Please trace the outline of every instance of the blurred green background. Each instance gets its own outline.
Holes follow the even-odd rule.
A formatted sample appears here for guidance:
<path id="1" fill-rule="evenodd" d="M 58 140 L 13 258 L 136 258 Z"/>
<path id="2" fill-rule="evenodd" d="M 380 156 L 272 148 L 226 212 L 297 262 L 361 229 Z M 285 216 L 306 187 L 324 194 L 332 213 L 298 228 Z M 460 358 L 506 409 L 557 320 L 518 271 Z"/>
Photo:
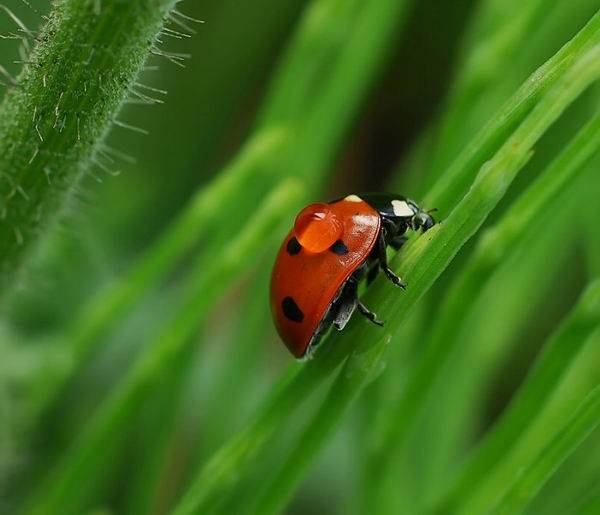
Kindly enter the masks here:
<path id="1" fill-rule="evenodd" d="M 148 288 L 78 360 L 70 342 L 72 324 L 88 314 L 83 307 L 138 263 L 200 188 L 211 184 L 261 128 L 298 124 L 298 152 L 286 151 L 275 163 L 274 178 L 306 174 L 303 202 L 355 192 L 394 189 L 419 201 L 519 85 L 583 27 L 598 9 L 597 0 L 548 1 L 458 0 L 383 1 L 201 0 L 182 2 L 177 8 L 204 23 L 189 22 L 196 32 L 190 37 L 165 39 L 164 49 L 190 54 L 183 69 L 153 55 L 138 82 L 167 92 L 164 105 L 125 104 L 118 118 L 149 132 L 145 135 L 115 126 L 107 139 L 115 162 L 91 167 L 58 225 L 47 231 L 18 286 L 3 305 L 0 326 L 0 513 L 18 513 L 79 436 L 96 409 L 183 308 L 194 271 L 218 262 L 271 188 L 262 178 L 249 183 L 247 201 L 213 206 L 217 213 L 194 246 L 164 274 L 159 286 Z M 285 513 L 428 513 L 451 487 L 467 457 L 509 403 L 548 338 L 574 306 L 585 284 L 600 272 L 599 159 L 597 155 L 536 222 L 484 284 L 446 338 L 461 342 L 439 371 L 391 467 L 384 491 L 374 494 L 368 456 L 385 413 L 398 403 L 410 371 L 416 367 L 444 296 L 474 250 L 468 243 L 394 338 L 386 369 L 363 391 L 302 481 Z M 122 442 L 93 478 L 97 484 L 75 513 L 169 513 L 189 486 L 201 466 L 254 417 L 292 362 L 271 326 L 267 295 L 270 268 L 279 241 L 302 202 L 296 198 L 262 246 L 257 244 L 232 283 L 210 303 L 199 327 L 191 327 L 193 343 L 146 391 L 127 424 L 113 428 Z M 600 513 L 600 436 L 597 429 L 565 462 L 526 510 L 531 514 Z M 598 108 L 597 89 L 585 92 L 541 139 L 531 160 L 486 223 L 493 226 Z M 215 511 L 225 513 L 253 512 L 251 500 L 281 459 L 305 419 L 324 397 L 321 389 L 302 410 L 293 410 L 268 451 Z M 600 333 L 596 330 L 555 391 L 569 403 L 600 382 Z M 48 2 L 7 0 L 6 5 L 30 28 L 39 26 Z M 13 75 L 20 69 L 18 40 L 0 40 L 0 63 Z M 293 56 L 299 73 L 313 73 L 293 107 L 293 87 L 282 79 Z M 46 384 L 70 369 L 57 395 L 45 400 Z M 349 72 L 330 84 L 328 75 L 345 57 Z M 0 11 L 0 35 L 16 31 L 10 16 Z M 368 20 L 386 19 L 378 44 Z M 362 82 L 354 94 L 325 95 L 346 85 Z M 539 427 L 565 422 L 549 413 Z M 328 148 L 309 153 L 326 140 Z M 479 513 L 476 503 L 463 512 Z M 276 105 L 279 94 L 288 111 Z"/>

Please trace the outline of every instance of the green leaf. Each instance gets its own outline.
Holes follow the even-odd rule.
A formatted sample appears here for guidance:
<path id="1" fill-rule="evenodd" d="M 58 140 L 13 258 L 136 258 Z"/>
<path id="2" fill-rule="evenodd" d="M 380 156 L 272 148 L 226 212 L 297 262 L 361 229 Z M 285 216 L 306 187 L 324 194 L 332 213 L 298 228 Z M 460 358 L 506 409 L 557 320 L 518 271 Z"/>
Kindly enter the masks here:
<path id="1" fill-rule="evenodd" d="M 274 237 L 273 228 L 281 220 L 281 216 L 300 195 L 300 187 L 295 179 L 287 179 L 268 197 L 235 240 L 221 256 L 219 260 L 213 260 L 208 268 L 203 264 L 191 279 L 184 296 L 185 302 L 182 308 L 149 348 L 135 364 L 115 390 L 96 412 L 93 419 L 66 453 L 34 497 L 29 513 L 47 515 L 77 513 L 106 472 L 106 465 L 114 456 L 116 448 L 131 428 L 131 423 L 144 405 L 144 400 L 159 380 L 167 375 L 194 342 L 194 332 L 208 312 L 213 303 L 223 294 L 229 280 L 248 266 L 248 255 L 257 255 L 252 250 L 263 245 L 265 239 Z"/>
<path id="2" fill-rule="evenodd" d="M 431 388 L 447 360 L 461 342 L 461 338 L 451 337 L 456 332 L 457 324 L 478 300 L 478 293 L 496 268 L 504 262 L 514 246 L 523 238 L 530 226 L 535 225 L 536 219 L 544 216 L 544 211 L 562 191 L 584 168 L 585 163 L 600 150 L 600 115 L 596 117 L 582 128 L 572 141 L 509 209 L 496 226 L 485 231 L 468 263 L 452 285 L 442 303 L 431 332 L 424 343 L 424 353 L 415 367 L 409 374 L 408 382 L 401 397 L 394 408 L 388 408 L 388 424 L 376 445 L 373 467 L 384 477 L 387 469 L 393 462 L 393 458 L 405 442 L 410 429 L 415 422 Z"/>
<path id="3" fill-rule="evenodd" d="M 552 86 L 572 64 L 574 60 L 578 58 L 600 41 L 600 12 L 597 12 L 584 28 L 543 65 L 535 71 L 492 119 L 472 140 L 453 162 L 426 196 L 424 205 L 437 207 L 443 215 L 451 206 L 454 200 L 465 191 L 479 169 L 497 146 L 529 112 L 548 88 Z"/>
<path id="4" fill-rule="evenodd" d="M 536 413 L 540 412 L 589 337 L 600 325 L 600 280 L 589 286 L 572 312 L 553 335 L 524 383 L 499 421 L 486 435 L 484 439 L 465 466 L 450 494 L 441 502 L 439 508 L 441 512 L 456 511 L 457 505 L 473 494 L 473 485 L 480 482 L 508 452 L 513 444 L 528 427 Z"/>
<path id="5" fill-rule="evenodd" d="M 516 478 L 505 495 L 490 512 L 496 514 L 520 514 L 549 478 L 569 455 L 600 425 L 600 386 L 598 386 L 585 398 L 570 417 L 566 418 L 565 422 L 556 435 L 532 461 L 514 470 Z"/>
<path id="6" fill-rule="evenodd" d="M 381 280 L 367 292 L 366 301 L 370 298 L 380 299 L 380 303 L 372 303 L 384 320 L 388 320 L 384 334 L 392 334 L 405 319 L 410 310 L 444 270 L 461 247 L 474 234 L 503 196 L 512 181 L 529 157 L 532 146 L 579 94 L 600 75 L 600 66 L 597 59 L 599 50 L 594 48 L 580 58 L 563 75 L 495 155 L 482 169 L 472 187 L 444 222 L 432 229 L 407 249 L 399 270 L 410 286 L 402 296 L 382 295 Z M 280 390 L 269 399 L 259 416 L 246 428 L 221 449 L 207 464 L 200 473 L 176 510 L 177 515 L 210 511 L 219 501 L 252 466 L 253 461 L 276 430 L 282 431 L 282 424 L 291 409 L 297 409 L 304 397 L 318 386 L 352 351 L 366 347 L 383 336 L 374 329 L 354 320 L 342 336 L 336 335 L 324 342 L 313 361 L 307 364 Z M 326 439 L 327 432 L 320 440 L 321 446 Z M 313 443 L 310 448 L 314 450 L 320 447 Z"/>

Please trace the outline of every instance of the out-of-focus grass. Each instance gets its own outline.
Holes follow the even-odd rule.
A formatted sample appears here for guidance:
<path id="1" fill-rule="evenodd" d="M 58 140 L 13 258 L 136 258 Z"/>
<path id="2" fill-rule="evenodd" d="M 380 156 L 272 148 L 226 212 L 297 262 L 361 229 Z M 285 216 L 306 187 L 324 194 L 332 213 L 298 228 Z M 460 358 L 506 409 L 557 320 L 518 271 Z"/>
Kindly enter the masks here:
<path id="1" fill-rule="evenodd" d="M 579 496 L 592 513 L 595 499 L 583 496 L 599 466 L 592 453 L 574 452 L 577 445 L 592 446 L 596 433 L 583 442 L 597 422 L 598 344 L 594 283 L 573 309 L 578 293 L 598 275 L 600 239 L 594 223 L 600 186 L 596 173 L 598 140 L 597 89 L 581 92 L 597 78 L 600 17 L 594 0 L 549 3 L 484 0 L 460 3 L 471 16 L 457 50 L 437 48 L 445 60 L 458 56 L 438 114 L 430 121 L 391 181 L 414 185 L 404 193 L 439 211 L 440 225 L 425 236 L 413 239 L 392 262 L 410 284 L 401 294 L 380 279 L 365 292 L 365 300 L 388 323 L 383 331 L 357 319 L 341 334 L 330 335 L 311 363 L 289 365 L 274 346 L 267 298 L 269 262 L 301 201 L 321 197 L 328 182 L 334 195 L 346 193 L 343 175 L 331 180 L 336 157 L 345 151 L 343 171 L 364 149 L 365 129 L 351 135 L 369 100 L 402 97 L 405 85 L 377 81 L 393 67 L 404 70 L 407 84 L 417 68 L 437 77 L 435 66 L 410 66 L 432 49 L 413 48 L 394 61 L 397 45 L 412 46 L 401 29 L 431 34 L 432 48 L 444 27 L 431 0 L 419 4 L 412 18 L 412 1 L 298 0 L 283 4 L 266 0 L 248 6 L 210 0 L 178 6 L 206 24 L 177 15 L 180 32 L 163 32 L 161 51 L 192 52 L 188 70 L 154 69 L 165 58 L 155 55 L 136 86 L 137 101 L 166 88 L 165 105 L 128 106 L 123 117 L 153 131 L 148 139 L 116 130 L 102 147 L 102 168 L 124 170 L 121 178 L 105 177 L 103 186 L 85 179 L 85 201 L 74 204 L 64 218 L 69 232 L 53 230 L 25 275 L 25 291 L 15 293 L 3 317 L 1 386 L 0 485 L 8 495 L 2 512 L 73 513 L 90 509 L 132 513 L 281 513 L 294 497 L 299 512 L 347 513 L 520 512 L 528 507 L 555 514 Z M 31 29 L 49 7 L 41 0 L 8 5 Z M 361 427 L 350 447 L 337 429 L 346 421 Z M 14 45 L 0 48 L 0 62 L 15 74 Z M 361 181 L 380 188 L 386 179 L 371 167 Z M 93 34 L 80 30 L 82 48 L 94 50 Z M 0 21 L 1 30 L 22 36 L 9 17 Z M 346 417 L 369 383 L 368 398 Z M 340 463 L 354 467 L 353 475 L 342 474 Z M 376 84 L 389 85 L 369 98 Z M 121 161 L 122 152 L 140 159 Z"/>

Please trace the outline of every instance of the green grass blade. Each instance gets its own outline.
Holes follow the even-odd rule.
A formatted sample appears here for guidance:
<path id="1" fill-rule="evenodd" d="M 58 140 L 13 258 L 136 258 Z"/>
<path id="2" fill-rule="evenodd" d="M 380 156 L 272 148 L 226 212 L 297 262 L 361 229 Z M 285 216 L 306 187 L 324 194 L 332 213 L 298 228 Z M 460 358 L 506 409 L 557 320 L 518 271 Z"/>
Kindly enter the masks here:
<path id="1" fill-rule="evenodd" d="M 515 202 L 497 225 L 485 232 L 468 265 L 450 289 L 440 309 L 434 326 L 424 345 L 425 353 L 413 371 L 396 409 L 390 412 L 388 426 L 381 438 L 380 448 L 377 452 L 384 463 L 391 458 L 396 450 L 400 448 L 428 393 L 443 365 L 460 341 L 447 337 L 456 330 L 456 323 L 476 300 L 478 293 L 495 268 L 504 261 L 514 246 L 524 235 L 528 229 L 565 187 L 583 170 L 584 166 L 600 148 L 600 116 L 597 116 L 579 131 L 571 142 L 522 196 Z M 377 468 L 386 467 L 377 459 Z"/>
<path id="2" fill-rule="evenodd" d="M 562 380 L 541 410 L 534 414 L 527 428 L 518 439 L 514 441 L 500 461 L 479 478 L 456 508 L 456 513 L 479 513 L 494 506 L 502 497 L 510 487 L 516 476 L 515 471 L 520 470 L 534 459 L 555 436 L 566 420 L 571 417 L 575 407 L 598 385 L 598 369 L 600 362 L 600 331 L 596 330 L 587 340 L 572 364 L 566 371 Z M 563 478 L 565 486 L 569 478 Z M 583 466 L 590 467 L 589 462 Z"/>
<path id="3" fill-rule="evenodd" d="M 507 492 L 491 512 L 495 514 L 508 514 L 515 515 L 523 512 L 527 505 L 568 456 L 600 425 L 600 386 L 597 386 L 579 405 L 571 417 L 567 418 L 563 426 L 552 440 L 532 461 L 515 470 L 516 479 Z"/>
<path id="4" fill-rule="evenodd" d="M 412 379 L 412 370 L 417 368 L 426 350 L 426 337 L 416 342 L 422 351 L 404 374 L 405 382 L 393 402 L 382 408 L 380 428 L 374 428 L 364 442 L 371 454 L 364 475 L 376 479 L 364 484 L 363 513 L 374 505 L 378 513 L 396 513 L 398 503 L 407 512 L 411 506 L 425 508 L 446 490 L 449 479 L 456 473 L 464 448 L 470 440 L 472 428 L 479 426 L 489 389 L 494 387 L 498 364 L 504 362 L 516 350 L 511 345 L 530 324 L 539 312 L 536 308 L 552 291 L 546 281 L 559 275 L 567 262 L 567 256 L 576 241 L 567 217 L 573 204 L 573 194 L 560 198 L 564 202 L 545 221 L 546 231 L 531 229 L 510 255 L 486 281 L 477 293 L 477 304 L 466 311 L 446 338 L 450 346 L 456 337 L 461 342 L 443 368 L 408 424 L 398 422 L 398 408 L 404 400 L 404 394 Z M 400 429 L 398 436 L 402 441 L 389 448 L 383 446 L 383 436 L 389 436 L 391 426 Z M 410 483 L 399 500 L 395 500 L 393 495 L 395 480 L 400 476 Z M 545 260 L 549 252 L 553 252 L 555 260 Z"/>
<path id="5" fill-rule="evenodd" d="M 45 374 L 35 386 L 32 395 L 36 405 L 31 409 L 33 418 L 54 401 L 67 380 L 79 369 L 93 351 L 96 344 L 130 307 L 174 267 L 183 256 L 190 252 L 211 229 L 221 213 L 221 206 L 232 204 L 243 205 L 247 189 L 251 183 L 273 171 L 266 165 L 281 147 L 285 139 L 285 132 L 274 129 L 260 134 L 248 144 L 234 161 L 206 188 L 201 189 L 158 240 L 124 277 L 107 286 L 91 299 L 66 330 L 65 338 L 72 351 L 71 359 L 64 361 L 63 366 L 54 368 L 51 373 Z"/>
<path id="6" fill-rule="evenodd" d="M 166 375 L 172 367 L 193 343 L 194 333 L 213 303 L 224 291 L 231 278 L 247 267 L 248 255 L 258 255 L 255 250 L 263 246 L 265 239 L 276 236 L 273 230 L 281 220 L 281 216 L 300 195 L 298 182 L 288 178 L 268 198 L 218 260 L 213 260 L 209 268 L 202 266 L 185 296 L 185 305 L 150 348 L 132 368 L 114 392 L 102 405 L 76 442 L 64 455 L 61 461 L 34 497 L 29 513 L 49 515 L 77 513 L 106 471 L 106 462 L 114 456 L 115 448 L 127 432 L 127 421 L 131 422 L 142 407 L 147 394 L 158 380 Z"/>
<path id="7" fill-rule="evenodd" d="M 4 293 L 40 232 L 64 208 L 69 192 L 77 185 L 83 169 L 93 155 L 97 144 L 102 141 L 130 88 L 133 84 L 163 25 L 164 18 L 175 4 L 175 0 L 136 0 L 128 2 L 106 1 L 99 10 L 93 2 L 66 0 L 56 4 L 19 79 L 19 86 L 12 89 L 3 100 L 0 112 L 0 289 Z"/>
<path id="8" fill-rule="evenodd" d="M 449 95 L 446 109 L 437 135 L 435 151 L 427 178 L 431 185 L 439 178 L 457 150 L 461 148 L 463 139 L 470 135 L 464 129 L 464 125 L 475 101 L 488 90 L 498 79 L 498 73 L 504 73 L 511 68 L 511 63 L 518 48 L 528 37 L 534 25 L 539 22 L 539 12 L 548 7 L 544 0 L 534 0 L 522 4 L 517 0 L 499 2 L 486 0 L 480 3 L 465 43 L 465 50 Z"/>
<path id="9" fill-rule="evenodd" d="M 507 136 L 539 100 L 541 95 L 567 70 L 572 66 L 572 62 L 600 41 L 600 12 L 598 12 L 575 37 L 550 59 L 533 73 L 520 89 L 505 104 L 493 118 L 475 137 L 434 185 L 425 198 L 424 205 L 437 207 L 443 215 L 450 209 L 454 200 L 464 193 L 478 170 Z"/>
<path id="10" fill-rule="evenodd" d="M 289 452 L 279 470 L 276 470 L 267 482 L 265 491 L 259 500 L 257 506 L 252 512 L 258 515 L 273 515 L 283 512 L 287 503 L 312 464 L 312 460 L 322 449 L 324 445 L 333 434 L 352 402 L 366 385 L 382 370 L 380 363 L 390 339 L 389 334 L 368 348 L 356 352 L 350 355 L 330 388 L 328 395 Z"/>
<path id="11" fill-rule="evenodd" d="M 500 420 L 486 436 L 484 440 L 467 463 L 457 480 L 456 485 L 440 504 L 439 512 L 454 511 L 460 500 L 464 499 L 472 488 L 508 451 L 510 447 L 527 428 L 534 414 L 542 408 L 579 352 L 582 346 L 600 324 L 600 282 L 597 281 L 588 287 L 578 304 L 552 337 L 523 385 Z"/>
<path id="12" fill-rule="evenodd" d="M 410 286 L 402 296 L 390 296 L 380 280 L 366 294 L 366 301 L 373 305 L 387 322 L 384 334 L 392 334 L 403 321 L 411 309 L 439 276 L 464 244 L 478 229 L 503 196 L 512 181 L 529 157 L 533 145 L 566 108 L 600 73 L 600 64 L 597 59 L 598 50 L 594 49 L 580 58 L 545 96 L 521 125 L 480 173 L 472 187 L 446 220 L 410 245 L 404 255 L 399 271 Z M 205 466 L 176 510 L 177 515 L 208 511 L 243 475 L 261 449 L 272 436 L 292 409 L 296 407 L 308 392 L 314 390 L 349 353 L 383 337 L 379 331 L 353 320 L 343 336 L 335 335 L 326 341 L 313 361 L 305 365 L 297 375 L 269 400 L 265 408 L 253 423 L 224 446 Z M 370 298 L 380 302 L 368 302 Z"/>

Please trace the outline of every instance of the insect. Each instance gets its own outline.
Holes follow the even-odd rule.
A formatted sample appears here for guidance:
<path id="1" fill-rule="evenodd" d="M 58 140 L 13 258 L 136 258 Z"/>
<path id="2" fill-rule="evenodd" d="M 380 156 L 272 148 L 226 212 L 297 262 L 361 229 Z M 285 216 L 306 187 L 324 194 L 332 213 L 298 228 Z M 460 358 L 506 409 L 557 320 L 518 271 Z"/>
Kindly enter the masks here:
<path id="1" fill-rule="evenodd" d="M 309 357 L 321 338 L 331 325 L 340 331 L 344 328 L 356 309 L 374 324 L 384 325 L 358 298 L 358 282 L 365 277 L 370 283 L 381 270 L 394 285 L 405 289 L 405 284 L 387 265 L 386 246 L 399 249 L 407 239 L 407 230 L 427 230 L 436 224 L 430 213 L 422 210 L 415 202 L 403 197 L 386 194 L 354 194 L 328 203 L 317 203 L 309 205 L 298 214 L 293 228 L 286 237 L 278 253 L 272 273 L 270 298 L 272 314 L 279 334 L 290 351 L 297 358 Z"/>

